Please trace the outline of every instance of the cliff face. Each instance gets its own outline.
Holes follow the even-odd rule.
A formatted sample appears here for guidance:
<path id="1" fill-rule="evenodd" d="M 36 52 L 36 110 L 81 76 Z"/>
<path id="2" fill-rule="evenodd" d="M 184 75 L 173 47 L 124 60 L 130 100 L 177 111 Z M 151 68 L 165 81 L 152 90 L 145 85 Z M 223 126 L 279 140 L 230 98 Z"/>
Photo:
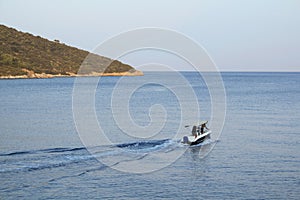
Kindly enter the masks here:
<path id="1" fill-rule="evenodd" d="M 59 76 L 76 76 L 80 66 L 88 54 L 90 57 L 89 61 L 84 63 L 85 67 L 85 71 L 81 71 L 81 75 L 90 75 L 95 74 L 100 75 L 119 74 L 117 73 L 126 74 L 135 74 L 142 75 L 142 73 L 129 66 L 118 61 L 94 54 L 89 54 L 89 52 L 65 45 L 61 43 L 57 40 L 51 41 L 28 33 L 24 33 L 0 24 L 0 78 L 9 78 L 13 77 L 22 78 L 43 78 Z M 104 66 L 108 66 L 106 70 Z"/>

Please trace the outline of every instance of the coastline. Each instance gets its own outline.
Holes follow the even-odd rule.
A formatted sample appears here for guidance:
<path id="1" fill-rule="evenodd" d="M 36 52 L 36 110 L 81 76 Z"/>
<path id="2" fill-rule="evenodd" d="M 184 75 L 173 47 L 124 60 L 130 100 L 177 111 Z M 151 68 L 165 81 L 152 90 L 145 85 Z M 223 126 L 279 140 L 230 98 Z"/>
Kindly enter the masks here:
<path id="1" fill-rule="evenodd" d="M 67 74 L 57 74 L 35 73 L 32 71 L 27 71 L 27 75 L 17 75 L 13 76 L 13 75 L 4 76 L 0 76 L 0 79 L 41 79 L 56 78 L 75 77 L 91 77 L 110 76 L 142 76 L 144 75 L 142 71 L 139 71 L 137 70 L 133 72 L 123 72 L 105 73 L 99 73 L 95 72 L 88 74 L 82 74 L 68 73 L 67 71 Z"/>

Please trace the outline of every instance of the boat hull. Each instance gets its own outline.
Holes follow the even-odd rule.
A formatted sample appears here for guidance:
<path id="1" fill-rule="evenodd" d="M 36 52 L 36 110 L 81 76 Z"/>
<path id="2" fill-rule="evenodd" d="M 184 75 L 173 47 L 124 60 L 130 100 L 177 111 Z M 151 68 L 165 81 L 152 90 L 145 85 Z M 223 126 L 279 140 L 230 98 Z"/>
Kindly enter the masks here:
<path id="1" fill-rule="evenodd" d="M 193 146 L 191 145 L 196 145 L 201 143 L 208 137 L 206 136 L 204 137 L 198 139 L 198 140 L 191 142 L 191 144 L 189 145 Z"/>
<path id="2" fill-rule="evenodd" d="M 184 136 L 182 140 L 182 143 L 185 143 L 191 145 L 191 146 L 200 144 L 201 143 L 207 139 L 211 138 L 210 137 L 211 131 L 209 131 L 201 135 L 196 136 L 198 137 L 192 136 Z"/>

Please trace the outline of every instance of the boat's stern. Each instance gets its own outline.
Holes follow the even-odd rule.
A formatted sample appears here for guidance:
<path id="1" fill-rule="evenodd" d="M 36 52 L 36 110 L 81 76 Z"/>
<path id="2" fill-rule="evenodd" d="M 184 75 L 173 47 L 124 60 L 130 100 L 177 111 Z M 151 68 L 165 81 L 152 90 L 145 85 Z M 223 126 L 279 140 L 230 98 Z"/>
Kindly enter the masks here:
<path id="1" fill-rule="evenodd" d="M 182 143 L 186 144 L 190 144 L 190 142 L 188 138 L 188 136 L 184 136 L 182 140 Z"/>

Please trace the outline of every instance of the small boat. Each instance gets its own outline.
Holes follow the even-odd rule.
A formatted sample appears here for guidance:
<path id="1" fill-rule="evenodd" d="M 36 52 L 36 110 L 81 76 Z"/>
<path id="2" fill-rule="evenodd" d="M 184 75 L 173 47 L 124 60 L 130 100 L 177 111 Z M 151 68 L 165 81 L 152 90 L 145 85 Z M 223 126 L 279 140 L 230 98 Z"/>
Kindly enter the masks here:
<path id="1" fill-rule="evenodd" d="M 187 128 L 192 127 L 191 134 L 192 135 L 184 136 L 181 142 L 185 144 L 188 144 L 192 146 L 192 145 L 196 145 L 202 143 L 205 139 L 209 139 L 210 138 L 211 130 L 209 130 L 206 126 L 206 124 L 209 122 L 207 121 L 204 121 L 197 123 L 197 125 L 189 126 L 191 125 L 184 126 Z M 205 129 L 207 130 L 204 130 Z"/>

